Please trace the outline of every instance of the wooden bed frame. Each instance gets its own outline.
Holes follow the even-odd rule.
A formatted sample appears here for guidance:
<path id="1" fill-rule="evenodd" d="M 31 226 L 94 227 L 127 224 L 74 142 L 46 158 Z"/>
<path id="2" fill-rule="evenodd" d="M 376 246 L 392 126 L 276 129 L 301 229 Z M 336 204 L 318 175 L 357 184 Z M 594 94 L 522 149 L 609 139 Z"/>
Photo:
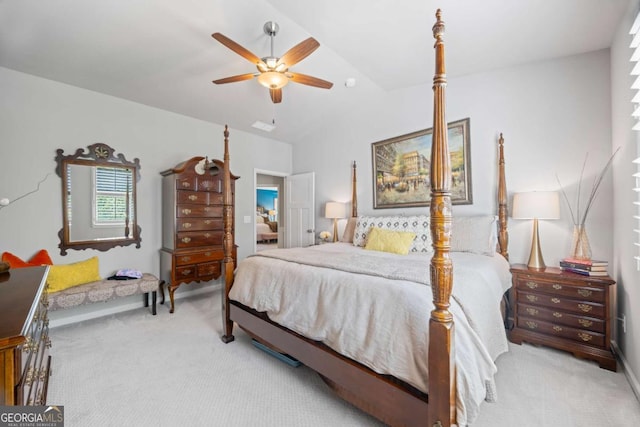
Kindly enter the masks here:
<path id="1" fill-rule="evenodd" d="M 430 225 L 434 251 L 430 264 L 430 275 L 435 309 L 430 313 L 429 332 L 428 368 L 429 372 L 428 395 L 390 376 L 380 375 L 355 361 L 341 355 L 321 343 L 306 338 L 269 320 L 266 315 L 230 300 L 228 296 L 233 283 L 235 265 L 231 256 L 234 244 L 228 144 L 228 128 L 224 132 L 224 262 L 225 286 L 223 300 L 223 342 L 228 343 L 234 340 L 233 331 L 234 322 L 251 336 L 267 346 L 292 356 L 321 375 L 324 381 L 342 398 L 389 425 L 396 426 L 451 426 L 456 424 L 456 399 L 454 325 L 449 302 L 453 281 L 453 269 L 450 257 L 451 213 L 451 197 L 450 192 L 451 174 L 445 108 L 446 76 L 445 72 L 444 23 L 439 9 L 436 14 L 437 20 L 433 28 L 436 58 L 435 75 L 433 80 L 434 100 L 432 159 L 430 175 L 431 183 Z M 501 134 L 499 142 L 498 235 L 500 253 L 507 258 L 507 210 L 504 168 L 503 139 Z M 353 172 L 352 216 L 357 216 L 355 162 Z"/>

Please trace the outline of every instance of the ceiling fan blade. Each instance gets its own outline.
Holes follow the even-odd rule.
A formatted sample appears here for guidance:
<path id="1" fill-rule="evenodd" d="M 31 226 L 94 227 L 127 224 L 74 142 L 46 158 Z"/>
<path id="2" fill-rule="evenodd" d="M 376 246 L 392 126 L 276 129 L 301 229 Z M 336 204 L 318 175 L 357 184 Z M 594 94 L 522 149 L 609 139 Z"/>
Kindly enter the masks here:
<path id="1" fill-rule="evenodd" d="M 320 88 L 329 89 L 333 86 L 333 83 L 314 77 L 303 74 L 297 73 L 287 73 L 291 81 L 302 84 L 306 85 Z"/>
<path id="2" fill-rule="evenodd" d="M 241 81 L 248 80 L 254 77 L 256 73 L 246 73 L 248 74 L 243 74 L 215 80 L 212 82 L 216 84 L 220 84 L 231 83 Z"/>
<path id="3" fill-rule="evenodd" d="M 222 44 L 238 54 L 251 62 L 255 65 L 262 62 L 260 58 L 248 50 L 232 40 L 225 36 L 220 33 L 215 33 L 211 36 Z"/>
<path id="4" fill-rule="evenodd" d="M 299 62 L 305 58 L 317 49 L 321 45 L 314 38 L 310 37 L 290 49 L 278 60 L 277 65 L 284 63 L 288 68 Z"/>
<path id="5" fill-rule="evenodd" d="M 269 89 L 270 95 L 272 100 L 274 104 L 276 103 L 280 103 L 282 100 L 282 89 Z"/>

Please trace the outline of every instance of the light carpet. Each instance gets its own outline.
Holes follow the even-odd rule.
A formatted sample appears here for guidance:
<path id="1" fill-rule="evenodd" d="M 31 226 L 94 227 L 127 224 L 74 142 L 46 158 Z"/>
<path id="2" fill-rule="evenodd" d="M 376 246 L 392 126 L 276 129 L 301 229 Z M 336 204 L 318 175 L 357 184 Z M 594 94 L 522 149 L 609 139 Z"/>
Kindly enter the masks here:
<path id="1" fill-rule="evenodd" d="M 311 426 L 382 426 L 379 422 L 336 397 L 317 375 L 305 367 L 293 368 L 254 348 L 246 334 L 235 328 L 236 341 L 225 345 L 219 338 L 222 330 L 220 292 L 219 288 L 214 292 L 176 301 L 175 314 L 169 314 L 168 307 L 160 305 L 157 317 L 144 308 L 56 328 L 50 331 L 53 358 L 48 400 L 49 404 L 65 405 L 65 427 L 86 426 Z M 620 426 L 640 426 L 640 406 L 622 372 L 614 373 L 601 369 L 594 363 L 577 359 L 566 353 L 540 347 L 510 345 L 510 352 L 501 356 L 497 362 L 498 403 L 484 403 L 475 426 L 550 426 L 577 427 L 611 425 Z"/>

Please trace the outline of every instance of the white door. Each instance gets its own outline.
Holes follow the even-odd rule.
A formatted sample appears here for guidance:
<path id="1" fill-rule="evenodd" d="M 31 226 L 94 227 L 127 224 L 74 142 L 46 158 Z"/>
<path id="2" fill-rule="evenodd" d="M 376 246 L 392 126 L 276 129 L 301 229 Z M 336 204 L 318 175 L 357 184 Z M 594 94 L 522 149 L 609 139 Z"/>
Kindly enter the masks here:
<path id="1" fill-rule="evenodd" d="M 292 175 L 285 178 L 285 193 L 286 201 L 285 205 L 287 213 L 285 221 L 285 247 L 304 247 L 313 245 L 315 242 L 315 208 L 314 204 L 315 196 L 315 173 L 311 172 L 297 175 Z"/>

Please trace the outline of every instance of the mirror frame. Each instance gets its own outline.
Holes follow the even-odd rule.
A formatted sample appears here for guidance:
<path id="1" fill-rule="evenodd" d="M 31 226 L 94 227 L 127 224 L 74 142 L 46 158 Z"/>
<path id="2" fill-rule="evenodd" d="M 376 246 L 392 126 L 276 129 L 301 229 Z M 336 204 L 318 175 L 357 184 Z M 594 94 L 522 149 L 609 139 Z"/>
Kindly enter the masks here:
<path id="1" fill-rule="evenodd" d="M 62 180 L 62 195 L 63 227 L 58 233 L 60 240 L 59 246 L 61 255 L 67 255 L 67 249 L 83 250 L 88 249 L 95 249 L 101 251 L 105 251 L 118 246 L 126 246 L 135 244 L 138 249 L 141 245 L 141 228 L 137 222 L 137 183 L 140 179 L 140 166 L 139 159 L 135 158 L 132 162 L 128 161 L 121 152 L 114 156 L 115 150 L 106 144 L 102 143 L 95 143 L 87 147 L 87 152 L 81 148 L 71 155 L 63 155 L 64 149 L 56 149 L 56 159 L 57 164 L 56 173 Z M 132 232 L 131 238 L 118 238 L 103 240 L 70 241 L 70 235 L 67 205 L 68 201 L 67 192 L 67 167 L 70 164 L 93 166 L 123 166 L 132 170 L 135 179 L 132 180 L 133 186 L 133 221 L 129 227 Z"/>

